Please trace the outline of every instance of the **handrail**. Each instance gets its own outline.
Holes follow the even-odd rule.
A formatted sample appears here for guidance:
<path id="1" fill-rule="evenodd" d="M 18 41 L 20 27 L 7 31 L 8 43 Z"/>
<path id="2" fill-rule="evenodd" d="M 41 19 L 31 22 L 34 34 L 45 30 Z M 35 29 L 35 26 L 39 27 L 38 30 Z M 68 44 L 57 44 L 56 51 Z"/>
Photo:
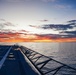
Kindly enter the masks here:
<path id="1" fill-rule="evenodd" d="M 31 62 L 38 69 L 39 72 L 43 73 L 41 75 L 47 75 L 48 74 L 51 73 L 50 75 L 52 74 L 52 75 L 56 75 L 61 69 L 64 69 L 64 68 L 69 69 L 71 71 L 71 70 L 75 72 L 76 75 L 76 68 L 74 68 L 68 65 L 64 64 L 65 63 L 60 62 L 47 56 L 45 56 L 35 51 L 32 50 L 23 46 L 20 46 L 21 49 L 22 51 Z M 52 68 L 51 69 L 47 67 L 47 64 L 51 63 L 52 62 L 52 64 L 56 63 L 55 65 L 58 66 L 52 69 Z M 46 58 L 46 60 L 43 60 L 43 58 Z M 47 72 L 47 69 L 49 69 Z M 45 69 L 46 71 L 43 70 Z M 54 73 L 52 74 L 53 71 Z M 40 60 L 42 58 L 42 60 Z M 56 65 L 56 64 L 58 64 L 58 65 Z M 46 70 L 45 68 L 47 68 Z M 55 71 L 55 72 L 54 71 Z"/>

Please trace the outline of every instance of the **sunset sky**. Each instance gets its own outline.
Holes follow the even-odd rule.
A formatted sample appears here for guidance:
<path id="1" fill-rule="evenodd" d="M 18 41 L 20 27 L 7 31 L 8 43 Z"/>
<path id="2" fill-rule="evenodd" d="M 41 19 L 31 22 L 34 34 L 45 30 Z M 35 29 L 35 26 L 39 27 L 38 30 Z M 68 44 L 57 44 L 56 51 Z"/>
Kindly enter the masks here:
<path id="1" fill-rule="evenodd" d="M 72 42 L 76 42 L 76 0 L 0 0 L 0 42 L 65 42 L 63 41 Z"/>

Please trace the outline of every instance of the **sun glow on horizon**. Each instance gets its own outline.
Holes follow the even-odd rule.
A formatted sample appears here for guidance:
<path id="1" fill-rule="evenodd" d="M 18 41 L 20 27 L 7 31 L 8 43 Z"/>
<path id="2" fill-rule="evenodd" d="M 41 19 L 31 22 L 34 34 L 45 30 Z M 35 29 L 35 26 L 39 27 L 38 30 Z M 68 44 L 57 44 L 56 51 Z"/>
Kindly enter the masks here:
<path id="1" fill-rule="evenodd" d="M 1 34 L 0 37 L 0 42 L 76 42 L 76 38 L 55 38 L 47 36 L 43 36 L 35 35 L 31 34 L 33 35 L 29 34 L 25 34 L 13 33 L 14 34 L 11 33 L 9 34 Z"/>

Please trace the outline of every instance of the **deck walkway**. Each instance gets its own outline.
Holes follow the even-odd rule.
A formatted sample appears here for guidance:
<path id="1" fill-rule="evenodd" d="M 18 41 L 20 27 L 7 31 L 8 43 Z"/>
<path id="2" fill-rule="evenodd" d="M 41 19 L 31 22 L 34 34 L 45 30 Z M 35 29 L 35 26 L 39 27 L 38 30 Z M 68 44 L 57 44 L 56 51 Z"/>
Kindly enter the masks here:
<path id="1" fill-rule="evenodd" d="M 0 48 L 0 75 L 76 75 L 76 68 L 70 67 L 70 66 L 65 64 L 53 59 L 43 55 L 39 53 L 27 48 L 23 46 L 13 45 L 7 46 L 9 45 L 1 45 Z"/>
<path id="2" fill-rule="evenodd" d="M 13 46 L 8 55 L 6 58 L 7 59 L 3 62 L 2 61 L 0 65 L 2 65 L 1 69 L 0 70 L 0 75 L 40 75 L 38 73 L 34 68 L 34 66 L 31 66 L 30 62 L 28 65 L 28 60 L 26 59 L 25 58 L 20 51 L 21 50 L 17 50 L 13 47 L 15 46 Z M 4 55 L 7 53 L 11 46 L 0 46 L 0 58 L 1 56 L 0 60 L 3 60 Z M 3 65 L 1 64 L 3 63 Z M 27 60 L 27 61 L 26 62 L 26 60 Z"/>

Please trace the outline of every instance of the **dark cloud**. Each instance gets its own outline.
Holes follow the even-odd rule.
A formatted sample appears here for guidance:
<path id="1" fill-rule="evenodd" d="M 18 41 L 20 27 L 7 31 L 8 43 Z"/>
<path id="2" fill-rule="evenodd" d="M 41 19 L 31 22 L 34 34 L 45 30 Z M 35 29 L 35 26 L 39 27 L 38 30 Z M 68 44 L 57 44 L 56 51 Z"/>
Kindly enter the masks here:
<path id="1" fill-rule="evenodd" d="M 40 28 L 46 29 L 50 29 L 57 30 L 63 30 L 72 29 L 73 27 L 71 25 L 67 24 L 68 25 L 60 24 L 50 24 L 48 25 L 44 25 Z"/>
<path id="2" fill-rule="evenodd" d="M 38 20 L 41 22 L 48 22 L 50 20 L 45 19 L 43 20 Z"/>
<path id="3" fill-rule="evenodd" d="M 28 26 L 35 28 L 39 28 L 39 26 L 31 25 Z"/>
<path id="4" fill-rule="evenodd" d="M 3 22 L 3 25 L 8 26 L 15 26 L 15 25 L 9 22 L 5 22 L 4 24 Z"/>
<path id="5" fill-rule="evenodd" d="M 25 30 L 19 30 L 22 32 L 28 32 Z"/>
<path id="6" fill-rule="evenodd" d="M 2 29 L 1 31 L 0 29 L 0 33 L 15 33 L 17 31 L 8 29 Z"/>
<path id="7" fill-rule="evenodd" d="M 69 22 L 68 20 L 68 25 L 75 27 L 76 27 L 76 20 L 70 20 Z"/>
<path id="8" fill-rule="evenodd" d="M 8 22 L 4 19 L 0 19 L 0 30 L 3 31 L 3 29 L 8 28 L 10 26 L 16 26 L 10 22 Z"/>
<path id="9" fill-rule="evenodd" d="M 76 27 L 76 20 L 71 20 L 70 22 L 69 20 L 67 24 L 46 24 L 41 26 L 40 28 L 46 29 L 59 30 L 63 30 L 74 29 L 72 28 Z"/>
<path id="10" fill-rule="evenodd" d="M 4 24 L 5 20 L 5 19 L 0 19 L 0 30 L 4 28 L 3 22 Z"/>
<path id="11" fill-rule="evenodd" d="M 0 19 L 0 21 L 7 21 L 4 19 Z"/>
<path id="12" fill-rule="evenodd" d="M 71 20 L 69 21 L 66 22 L 72 23 L 76 23 L 76 20 Z"/>
<path id="13" fill-rule="evenodd" d="M 4 28 L 4 27 L 1 23 L 0 26 L 0 30 Z"/>
<path id="14" fill-rule="evenodd" d="M 25 30 L 20 30 L 17 32 L 21 33 L 25 33 L 26 34 L 30 32 Z"/>
<path id="15" fill-rule="evenodd" d="M 63 33 L 66 33 L 70 35 L 76 36 L 76 31 L 66 31 Z"/>
<path id="16" fill-rule="evenodd" d="M 50 30 L 57 31 L 59 32 L 60 33 L 56 35 L 54 34 L 55 35 L 49 34 L 47 34 L 53 36 L 53 38 L 63 37 L 67 38 L 68 37 L 76 37 L 76 29 L 75 31 L 76 27 L 76 20 L 71 20 L 69 21 L 65 24 L 48 24 L 42 25 L 36 28 L 40 28 L 45 30 L 50 29 L 48 30 L 52 31 Z"/>

